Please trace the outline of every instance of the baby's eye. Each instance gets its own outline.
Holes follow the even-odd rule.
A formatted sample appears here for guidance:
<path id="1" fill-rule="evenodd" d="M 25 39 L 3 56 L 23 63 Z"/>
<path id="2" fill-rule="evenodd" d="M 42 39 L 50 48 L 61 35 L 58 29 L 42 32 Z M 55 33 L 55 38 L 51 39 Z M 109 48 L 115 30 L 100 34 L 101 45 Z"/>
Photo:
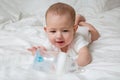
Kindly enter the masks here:
<path id="1" fill-rule="evenodd" d="M 51 33 L 55 33 L 57 31 L 50 31 Z"/>
<path id="2" fill-rule="evenodd" d="M 63 30 L 63 32 L 68 32 L 70 30 Z"/>

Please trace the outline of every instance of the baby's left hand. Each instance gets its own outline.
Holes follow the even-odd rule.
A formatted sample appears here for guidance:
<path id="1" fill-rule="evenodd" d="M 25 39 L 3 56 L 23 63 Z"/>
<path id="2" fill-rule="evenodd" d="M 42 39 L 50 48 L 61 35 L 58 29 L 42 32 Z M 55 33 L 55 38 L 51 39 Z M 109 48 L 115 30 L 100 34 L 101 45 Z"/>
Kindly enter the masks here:
<path id="1" fill-rule="evenodd" d="M 75 20 L 75 25 L 79 25 L 80 22 L 85 22 L 86 20 L 82 15 L 78 14 L 77 13 Z"/>

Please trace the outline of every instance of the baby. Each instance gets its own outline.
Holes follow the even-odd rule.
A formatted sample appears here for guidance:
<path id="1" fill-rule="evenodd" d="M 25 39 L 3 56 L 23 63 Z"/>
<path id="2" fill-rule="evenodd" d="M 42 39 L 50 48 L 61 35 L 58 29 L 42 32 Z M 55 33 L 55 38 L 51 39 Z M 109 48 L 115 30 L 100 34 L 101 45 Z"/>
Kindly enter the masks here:
<path id="1" fill-rule="evenodd" d="M 44 28 L 45 32 L 46 32 L 48 40 L 46 38 L 45 42 L 38 47 L 34 47 L 33 47 L 27 50 L 31 51 L 34 55 L 37 49 L 38 48 L 39 48 L 43 51 L 49 51 L 47 50 L 63 52 L 72 58 L 75 58 L 76 63 L 80 66 L 85 66 L 91 62 L 92 60 L 92 58 L 88 48 L 88 45 L 92 42 L 98 39 L 100 35 L 99 34 L 97 30 L 90 24 L 85 22 L 85 18 L 84 17 L 80 15 L 76 15 L 75 11 L 70 5 L 63 3 L 59 2 L 50 6 L 47 11 L 45 16 L 46 20 L 46 26 Z M 76 31 L 81 27 L 78 27 L 78 25 L 83 26 L 88 28 L 88 32 L 90 32 L 91 38 L 91 42 L 86 41 L 82 35 L 78 34 L 79 32 L 80 31 Z M 48 45 L 45 45 L 46 44 Z"/>

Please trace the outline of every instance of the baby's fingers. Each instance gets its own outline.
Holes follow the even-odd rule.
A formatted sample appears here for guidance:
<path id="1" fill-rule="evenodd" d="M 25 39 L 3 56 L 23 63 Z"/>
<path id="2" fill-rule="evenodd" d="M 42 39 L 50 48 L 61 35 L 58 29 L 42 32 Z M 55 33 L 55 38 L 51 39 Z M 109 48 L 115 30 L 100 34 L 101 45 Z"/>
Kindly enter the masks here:
<path id="1" fill-rule="evenodd" d="M 37 49 L 36 47 L 31 47 L 33 48 L 28 48 L 28 51 L 32 52 L 32 56 L 33 54 L 34 56 Z"/>
<path id="2" fill-rule="evenodd" d="M 39 49 L 41 55 L 44 56 L 45 55 L 47 50 L 46 49 L 44 46 L 38 46 L 38 50 Z"/>
<path id="3" fill-rule="evenodd" d="M 43 46 L 38 46 L 39 49 L 42 50 L 46 51 L 46 48 Z"/>

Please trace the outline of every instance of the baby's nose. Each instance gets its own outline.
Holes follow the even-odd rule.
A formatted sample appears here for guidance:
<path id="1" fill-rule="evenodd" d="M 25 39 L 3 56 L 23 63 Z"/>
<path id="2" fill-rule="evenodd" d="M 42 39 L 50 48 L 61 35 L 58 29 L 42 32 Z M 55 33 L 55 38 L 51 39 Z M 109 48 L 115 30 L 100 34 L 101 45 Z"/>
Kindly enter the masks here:
<path id="1" fill-rule="evenodd" d="M 61 39 L 62 37 L 62 33 L 61 32 L 57 32 L 56 34 L 56 38 Z"/>

